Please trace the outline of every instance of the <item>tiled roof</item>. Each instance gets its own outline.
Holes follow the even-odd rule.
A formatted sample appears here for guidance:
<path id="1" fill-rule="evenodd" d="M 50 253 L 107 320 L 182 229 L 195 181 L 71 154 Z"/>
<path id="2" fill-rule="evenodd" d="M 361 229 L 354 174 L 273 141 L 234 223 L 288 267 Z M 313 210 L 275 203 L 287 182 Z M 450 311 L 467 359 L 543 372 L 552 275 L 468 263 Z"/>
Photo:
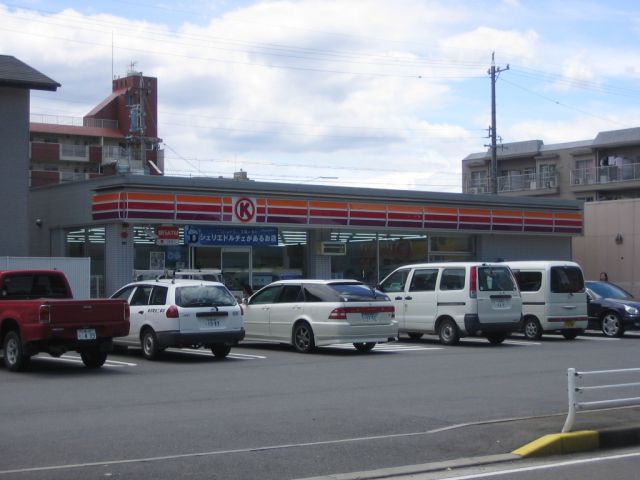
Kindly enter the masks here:
<path id="1" fill-rule="evenodd" d="M 12 56 L 4 55 L 0 55 L 0 86 L 29 89 L 55 91 L 61 85 L 45 75 Z"/>
<path id="2" fill-rule="evenodd" d="M 30 123 L 30 132 L 39 133 L 59 134 L 64 135 L 89 136 L 97 137 L 120 138 L 124 138 L 123 133 L 116 129 L 92 127 L 64 125 L 41 123 Z"/>

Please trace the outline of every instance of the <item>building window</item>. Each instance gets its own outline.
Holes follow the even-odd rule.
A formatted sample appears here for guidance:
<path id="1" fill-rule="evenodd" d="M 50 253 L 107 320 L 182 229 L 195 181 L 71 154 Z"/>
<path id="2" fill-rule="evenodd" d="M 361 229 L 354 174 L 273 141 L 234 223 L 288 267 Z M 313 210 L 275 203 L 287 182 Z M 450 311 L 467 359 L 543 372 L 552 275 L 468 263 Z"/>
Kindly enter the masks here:
<path id="1" fill-rule="evenodd" d="M 470 190 L 469 193 L 486 193 L 488 190 L 488 184 L 487 180 L 488 176 L 486 170 L 480 170 L 471 172 L 471 181 L 469 186 Z"/>

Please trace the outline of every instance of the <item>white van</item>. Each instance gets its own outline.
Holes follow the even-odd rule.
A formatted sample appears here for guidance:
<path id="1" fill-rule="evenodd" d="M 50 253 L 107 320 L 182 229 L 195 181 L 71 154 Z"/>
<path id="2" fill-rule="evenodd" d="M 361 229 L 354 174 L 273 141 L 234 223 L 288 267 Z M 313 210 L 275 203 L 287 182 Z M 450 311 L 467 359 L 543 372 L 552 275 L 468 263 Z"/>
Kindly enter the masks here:
<path id="1" fill-rule="evenodd" d="M 588 320 L 587 311 L 587 301 L 583 273 L 579 264 L 569 261 L 511 261 L 505 262 L 512 270 L 518 282 L 521 293 L 523 306 L 523 333 L 527 339 L 535 340 L 540 338 L 544 332 L 560 332 L 567 339 L 573 339 L 587 327 Z"/>
<path id="2" fill-rule="evenodd" d="M 472 262 L 455 262 L 451 263 L 430 263 L 409 265 L 398 268 L 382 281 L 379 288 L 389 295 L 394 304 L 400 332 L 405 333 L 412 339 L 419 339 L 424 333 L 437 334 L 444 345 L 455 345 L 463 335 L 483 335 L 493 344 L 501 344 L 509 334 L 521 328 L 521 299 L 517 284 L 508 266 L 503 264 Z"/>

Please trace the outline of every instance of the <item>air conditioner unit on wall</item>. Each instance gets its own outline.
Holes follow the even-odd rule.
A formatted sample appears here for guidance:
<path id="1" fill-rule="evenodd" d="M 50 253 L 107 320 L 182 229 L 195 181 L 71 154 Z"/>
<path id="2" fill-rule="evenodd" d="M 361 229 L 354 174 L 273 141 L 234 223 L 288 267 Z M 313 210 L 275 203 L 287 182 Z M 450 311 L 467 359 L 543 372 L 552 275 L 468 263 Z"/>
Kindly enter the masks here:
<path id="1" fill-rule="evenodd" d="M 326 241 L 320 243 L 320 255 L 346 255 L 347 244 L 343 242 L 335 241 Z"/>

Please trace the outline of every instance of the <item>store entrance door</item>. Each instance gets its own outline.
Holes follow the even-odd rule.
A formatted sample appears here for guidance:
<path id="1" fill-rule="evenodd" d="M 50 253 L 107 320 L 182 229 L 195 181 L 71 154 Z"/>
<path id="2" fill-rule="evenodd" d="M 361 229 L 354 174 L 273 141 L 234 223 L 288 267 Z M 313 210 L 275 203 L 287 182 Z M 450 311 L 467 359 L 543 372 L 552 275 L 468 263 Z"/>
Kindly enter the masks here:
<path id="1" fill-rule="evenodd" d="M 221 266 L 226 287 L 237 297 L 240 298 L 248 296 L 243 292 L 242 285 L 252 285 L 252 262 L 251 247 L 225 247 L 221 249 Z"/>

